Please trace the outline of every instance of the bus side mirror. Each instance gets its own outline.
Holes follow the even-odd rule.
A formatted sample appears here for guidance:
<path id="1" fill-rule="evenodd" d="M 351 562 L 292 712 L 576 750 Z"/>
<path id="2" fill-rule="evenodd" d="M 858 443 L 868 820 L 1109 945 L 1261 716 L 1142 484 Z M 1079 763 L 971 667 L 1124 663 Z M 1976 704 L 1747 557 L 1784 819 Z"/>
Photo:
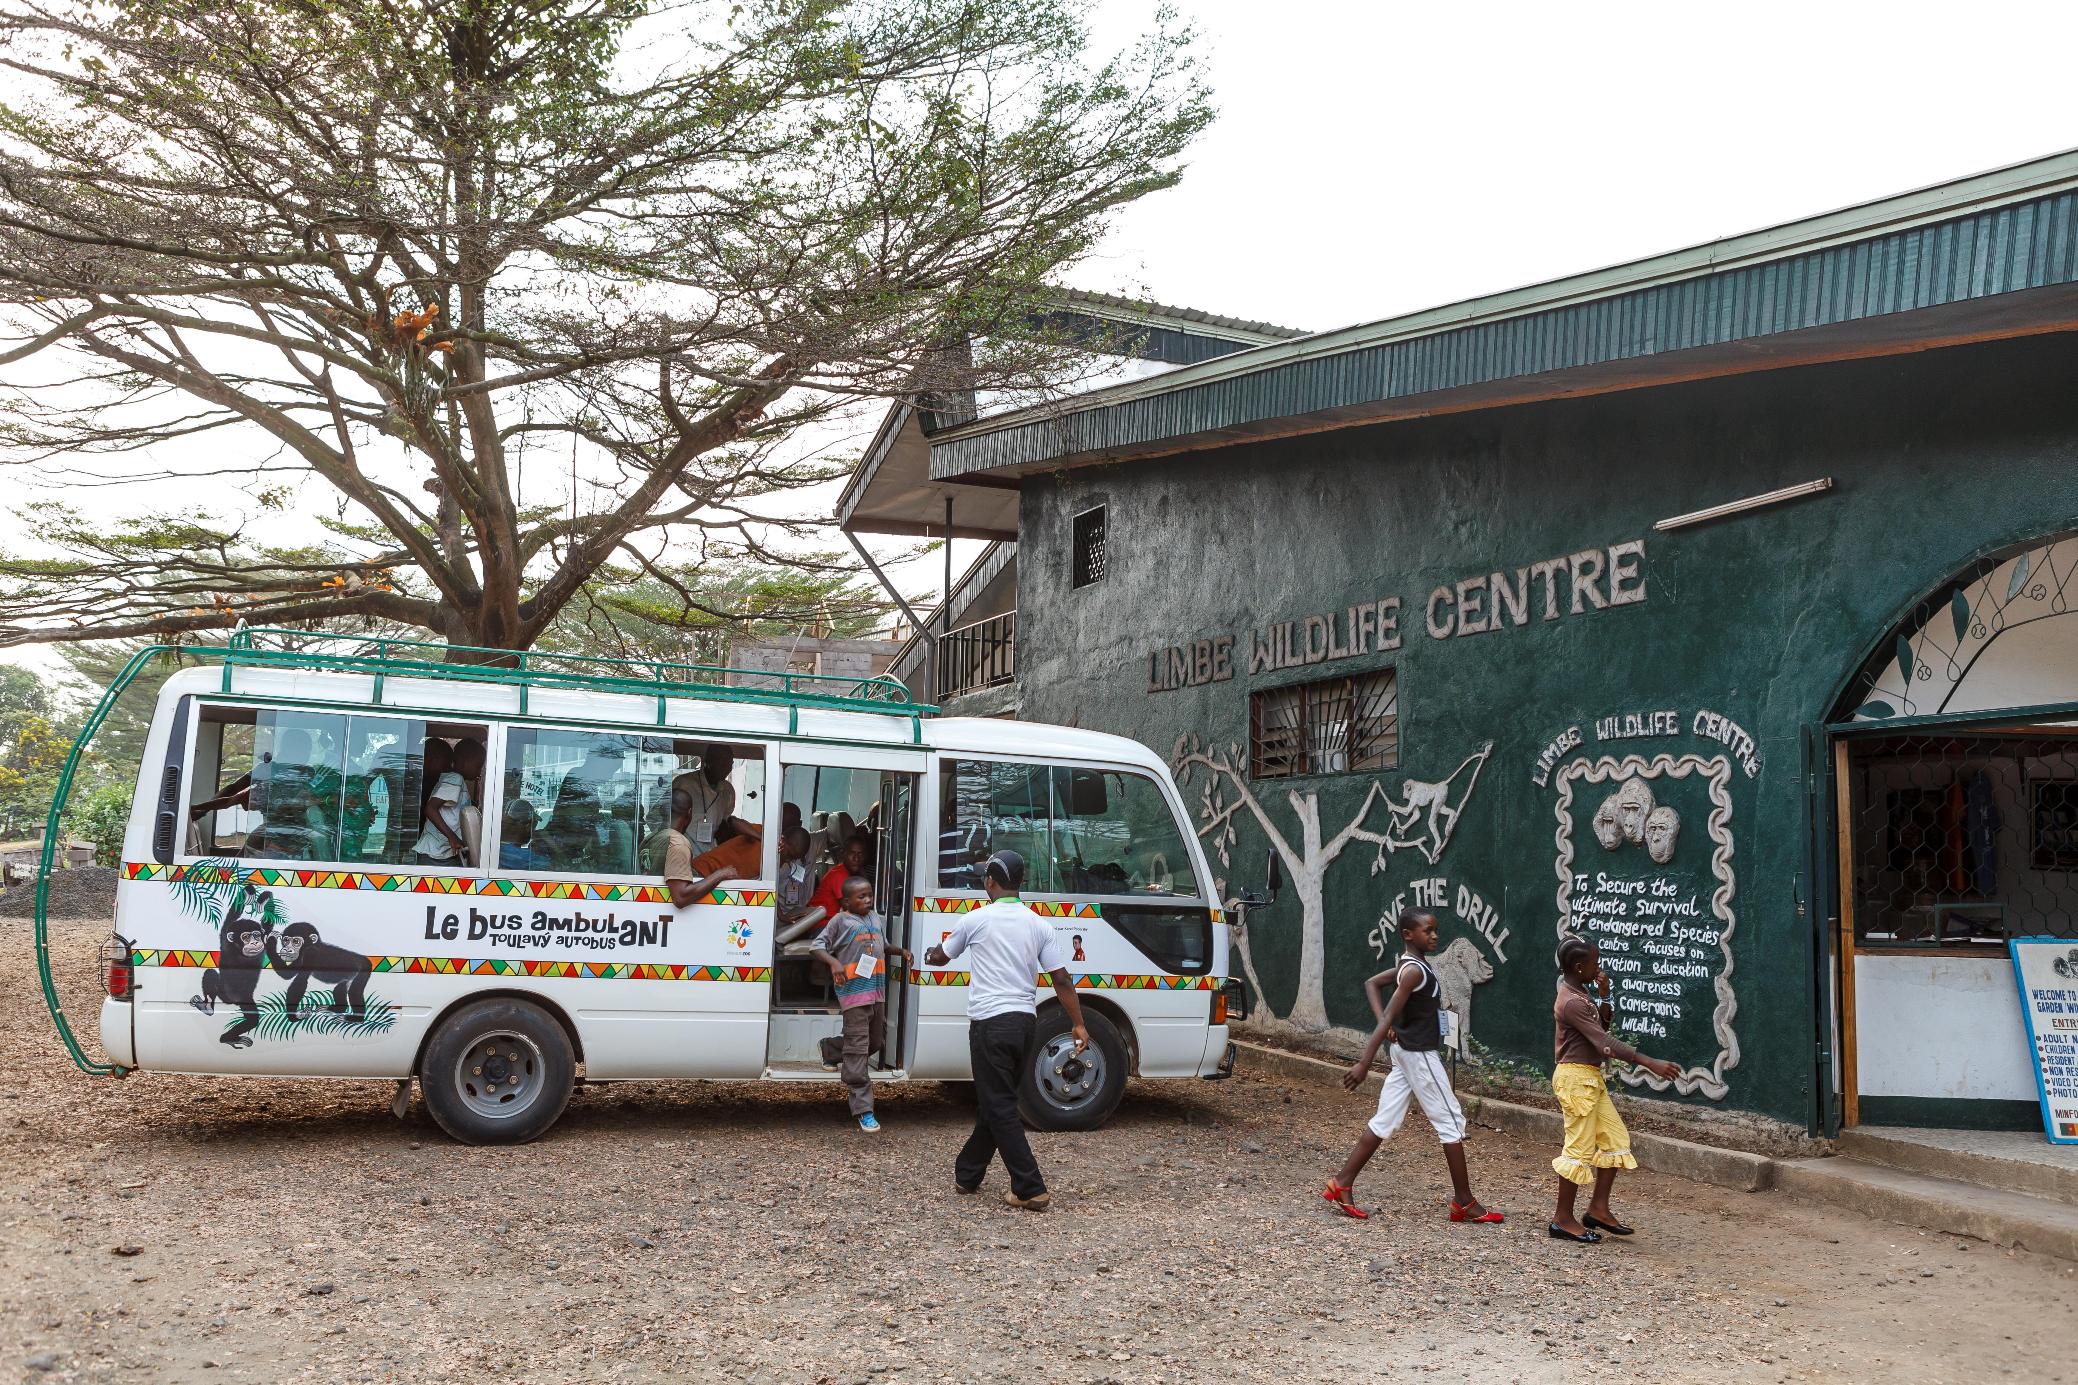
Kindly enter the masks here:
<path id="1" fill-rule="evenodd" d="M 1069 815 L 1079 818 L 1101 818 L 1109 813 L 1108 793 L 1102 772 L 1078 769 L 1070 771 L 1069 786 Z"/>
<path id="2" fill-rule="evenodd" d="M 1281 858 L 1274 847 L 1268 850 L 1266 868 L 1266 886 L 1262 893 L 1244 891 L 1237 893 L 1236 902 L 1242 907 L 1250 910 L 1267 908 L 1273 905 L 1284 884 Z"/>

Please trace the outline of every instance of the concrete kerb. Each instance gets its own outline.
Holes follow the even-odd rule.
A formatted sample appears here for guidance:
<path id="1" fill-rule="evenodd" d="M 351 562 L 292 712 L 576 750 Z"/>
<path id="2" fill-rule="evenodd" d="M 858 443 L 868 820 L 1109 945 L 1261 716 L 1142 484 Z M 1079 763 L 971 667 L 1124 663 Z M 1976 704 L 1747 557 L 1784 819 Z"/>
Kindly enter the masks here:
<path id="1" fill-rule="evenodd" d="M 1633 1131 L 1632 1145 L 1642 1167 L 1690 1180 L 1743 1191 L 1761 1191 L 1773 1187 L 1777 1162 L 1769 1156 L 1714 1147 L 1663 1135 Z M 1556 1149 L 1561 1141 L 1562 1122 L 1559 1113 L 1472 1093 L 1459 1093 L 1468 1118 L 1494 1128 L 1547 1141 Z M 1296 1082 L 1339 1085 L 1346 1068 L 1321 1059 L 1241 1041 L 1236 1044 L 1250 1070 Z M 1383 1079 L 1375 1071 L 1363 1085 L 1374 1092 Z"/>

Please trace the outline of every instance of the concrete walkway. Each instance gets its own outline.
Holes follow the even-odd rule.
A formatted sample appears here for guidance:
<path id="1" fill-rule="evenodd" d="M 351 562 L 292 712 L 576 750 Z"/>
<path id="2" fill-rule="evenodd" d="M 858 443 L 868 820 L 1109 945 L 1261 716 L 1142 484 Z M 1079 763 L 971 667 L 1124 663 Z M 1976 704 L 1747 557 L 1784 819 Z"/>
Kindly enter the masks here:
<path id="1" fill-rule="evenodd" d="M 2078 1148 L 2054 1145 L 2026 1133 L 1861 1128 L 1841 1135 L 1839 1158 L 1782 1159 L 1633 1130 L 1632 1147 L 1642 1166 L 1693 1181 L 1746 1191 L 1773 1190 L 1838 1206 L 1870 1217 L 2078 1261 Z M 1562 1135 L 1559 1112 L 1471 1093 L 1459 1093 L 1467 1114 L 1475 1123 L 1547 1140 L 1556 1148 Z M 1241 1064 L 1288 1080 L 1339 1085 L 1345 1068 L 1337 1063 L 1243 1042 Z M 1375 1072 L 1366 1082 L 1373 1088 L 1383 1077 Z"/>

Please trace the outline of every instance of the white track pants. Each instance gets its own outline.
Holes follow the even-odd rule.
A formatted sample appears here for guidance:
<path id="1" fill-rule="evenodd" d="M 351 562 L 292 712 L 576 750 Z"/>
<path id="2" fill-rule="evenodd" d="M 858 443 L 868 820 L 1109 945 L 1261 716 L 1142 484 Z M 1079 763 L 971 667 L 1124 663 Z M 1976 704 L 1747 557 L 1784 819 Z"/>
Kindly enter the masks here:
<path id="1" fill-rule="evenodd" d="M 1381 1140 L 1390 1138 L 1404 1122 L 1411 1101 L 1417 1102 L 1443 1144 L 1462 1143 L 1466 1130 L 1466 1118 L 1453 1092 L 1439 1053 L 1431 1050 L 1408 1052 L 1395 1043 L 1390 1048 L 1391 1068 L 1384 1080 L 1376 1113 L 1367 1126 Z"/>

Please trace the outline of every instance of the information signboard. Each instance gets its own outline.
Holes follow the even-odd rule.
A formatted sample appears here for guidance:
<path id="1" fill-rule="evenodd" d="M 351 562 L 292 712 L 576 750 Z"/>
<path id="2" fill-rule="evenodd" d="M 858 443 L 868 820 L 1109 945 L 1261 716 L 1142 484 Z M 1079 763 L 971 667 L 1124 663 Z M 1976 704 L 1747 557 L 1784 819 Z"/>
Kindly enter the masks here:
<path id="1" fill-rule="evenodd" d="M 2008 941 L 2038 1084 L 2045 1135 L 2053 1143 L 2078 1145 L 2078 942 L 2068 938 L 2014 938 Z"/>

